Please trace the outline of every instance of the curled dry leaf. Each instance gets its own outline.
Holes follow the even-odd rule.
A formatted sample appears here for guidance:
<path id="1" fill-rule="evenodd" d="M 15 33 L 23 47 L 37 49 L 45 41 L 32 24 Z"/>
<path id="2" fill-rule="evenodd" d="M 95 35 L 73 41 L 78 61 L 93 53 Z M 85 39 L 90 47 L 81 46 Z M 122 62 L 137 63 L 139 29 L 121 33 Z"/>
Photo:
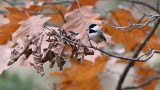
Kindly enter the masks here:
<path id="1" fill-rule="evenodd" d="M 65 32 L 65 30 L 57 28 L 45 27 L 44 26 L 44 30 L 48 30 L 50 32 L 41 31 L 43 32 L 38 32 L 35 34 L 30 35 L 26 35 L 26 37 L 23 43 L 24 44 L 19 44 L 11 53 L 11 59 L 8 64 L 9 65 L 13 64 L 15 62 L 20 58 L 23 57 L 26 61 L 32 54 L 34 62 L 32 63 L 33 67 L 37 70 L 37 73 L 40 73 L 43 77 L 44 73 L 43 64 L 48 61 L 50 62 L 50 66 L 48 67 L 52 68 L 56 62 L 60 70 L 63 70 L 63 66 L 67 60 L 63 54 L 63 48 L 67 45 L 71 47 L 73 52 L 71 53 L 74 53 L 72 57 L 76 57 L 78 61 L 79 60 L 82 61 L 85 54 L 86 55 L 93 55 L 94 53 L 95 52 L 91 51 L 81 43 L 79 42 L 81 41 L 75 38 L 78 34 L 71 31 Z M 42 47 L 43 43 L 44 42 L 48 43 L 47 49 L 46 47 Z"/>

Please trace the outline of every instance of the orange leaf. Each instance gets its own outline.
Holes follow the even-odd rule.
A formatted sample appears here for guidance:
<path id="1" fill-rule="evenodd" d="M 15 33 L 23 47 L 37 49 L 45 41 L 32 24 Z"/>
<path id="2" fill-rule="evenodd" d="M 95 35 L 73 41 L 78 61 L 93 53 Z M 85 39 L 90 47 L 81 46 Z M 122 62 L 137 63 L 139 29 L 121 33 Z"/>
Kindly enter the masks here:
<path id="1" fill-rule="evenodd" d="M 24 20 L 28 18 L 26 14 L 20 10 L 16 8 L 6 8 L 9 12 L 10 10 L 10 13 L 6 13 L 5 16 L 7 18 L 10 20 L 10 23 L 14 22 L 12 23 L 18 23 L 19 21 Z"/>
<path id="2" fill-rule="evenodd" d="M 7 24 L 0 26 L 0 33 L 1 31 L 0 35 L 1 33 L 0 38 L 0 42 L 1 46 L 2 44 L 6 44 L 9 39 L 11 40 L 11 36 L 14 31 L 15 33 L 15 29 L 16 31 L 20 25 L 19 24 L 11 23 L 9 24 Z"/>
<path id="3" fill-rule="evenodd" d="M 153 36 L 152 36 L 148 42 L 150 48 L 153 48 L 155 50 L 160 50 L 160 35 L 157 33 L 159 32 L 155 32 Z M 148 48 L 148 46 L 146 44 L 145 47 L 143 50 L 143 51 L 147 52 Z"/>
<path id="4" fill-rule="evenodd" d="M 134 51 L 144 38 L 147 34 L 147 30 L 148 32 L 151 28 L 148 26 L 143 27 L 145 28 L 139 29 L 135 29 L 129 32 L 124 32 L 120 30 L 116 30 L 116 29 L 109 26 L 104 26 L 103 29 L 106 33 L 112 35 L 113 39 L 114 42 L 117 43 L 123 43 L 125 47 L 126 50 L 129 51 Z M 110 19 L 109 18 L 109 23 L 112 24 L 113 24 L 111 18 L 115 20 L 120 26 L 128 26 L 128 20 L 129 18 L 132 23 L 136 23 L 137 20 L 132 16 L 129 10 L 126 10 L 122 9 L 118 11 L 115 11 L 111 12 L 111 16 L 112 15 Z"/>
<path id="5" fill-rule="evenodd" d="M 44 25 L 44 23 L 50 19 L 50 17 L 46 17 L 42 18 L 42 15 L 36 15 L 38 16 L 33 16 L 29 17 L 29 19 L 19 22 L 20 25 L 21 23 L 21 25 L 17 30 L 16 32 L 12 34 L 12 37 L 13 41 L 18 41 L 19 39 L 22 40 L 24 39 L 26 34 L 32 35 L 37 33 L 41 31 Z"/>
<path id="6" fill-rule="evenodd" d="M 102 88 L 100 84 L 100 80 L 98 76 L 96 75 L 99 73 L 103 71 L 105 65 L 108 58 L 105 56 L 97 58 L 94 64 L 86 60 L 85 59 L 81 65 L 78 61 L 74 60 L 71 60 L 72 64 L 72 67 L 70 68 L 65 68 L 61 73 L 55 72 L 54 72 L 50 75 L 55 76 L 61 76 L 62 78 L 59 83 L 59 84 L 57 85 L 62 86 L 61 90 L 89 90 L 98 89 L 98 90 Z"/>
<path id="7" fill-rule="evenodd" d="M 137 74 L 143 77 L 150 77 L 148 78 L 141 78 L 137 80 L 135 80 L 136 83 L 141 84 L 142 84 L 148 80 L 149 78 L 155 76 L 153 75 L 157 75 L 157 72 L 153 70 L 155 69 L 153 68 L 148 67 L 150 66 L 141 66 L 144 65 L 142 61 L 141 63 L 139 62 L 134 63 L 137 65 L 135 66 L 140 66 L 141 68 L 137 70 Z M 158 80 L 153 80 L 151 83 L 143 87 L 142 86 L 142 90 L 155 90 L 157 83 L 158 85 Z"/>
<path id="8" fill-rule="evenodd" d="M 48 14 L 46 16 L 51 17 L 51 20 L 50 21 L 52 21 L 54 25 L 58 26 L 64 23 L 63 16 L 61 14 L 62 13 L 63 15 L 65 15 L 67 8 L 64 7 L 64 6 L 58 4 L 53 6 L 53 5 L 52 6 L 51 5 L 49 5 L 47 7 L 51 8 L 54 12 L 57 12 L 56 14 Z M 60 9 L 62 9 L 61 12 L 57 12 L 57 11 L 59 11 Z M 63 9 L 62 8 L 63 8 Z"/>
<path id="9" fill-rule="evenodd" d="M 26 11 L 30 11 L 28 13 L 32 12 L 36 12 L 42 9 L 42 7 L 37 5 L 32 5 L 28 8 L 24 8 L 21 10 L 28 12 Z M 29 14 L 31 15 L 35 14 L 33 13 Z"/>
<path id="10" fill-rule="evenodd" d="M 86 0 L 88 1 L 84 0 L 78 0 L 81 7 L 84 6 L 91 5 L 89 6 L 94 6 L 97 0 Z M 75 9 L 79 8 L 77 2 L 75 1 L 72 5 L 71 10 L 70 8 L 71 11 Z"/>
<path id="11" fill-rule="evenodd" d="M 1 35 L 0 38 L 0 44 L 6 44 L 9 38 L 11 38 L 12 33 L 13 33 L 18 29 L 20 25 L 17 23 L 23 20 L 26 20 L 28 17 L 23 11 L 16 8 L 6 8 L 9 12 L 10 13 L 5 13 L 5 17 L 9 19 L 10 22 L 9 23 L 2 26 L 0 26 Z M 39 10 L 40 10 L 40 6 L 33 5 L 29 8 L 23 8 L 24 11 L 30 11 L 35 12 Z M 32 15 L 34 14 L 30 14 L 28 15 Z"/>

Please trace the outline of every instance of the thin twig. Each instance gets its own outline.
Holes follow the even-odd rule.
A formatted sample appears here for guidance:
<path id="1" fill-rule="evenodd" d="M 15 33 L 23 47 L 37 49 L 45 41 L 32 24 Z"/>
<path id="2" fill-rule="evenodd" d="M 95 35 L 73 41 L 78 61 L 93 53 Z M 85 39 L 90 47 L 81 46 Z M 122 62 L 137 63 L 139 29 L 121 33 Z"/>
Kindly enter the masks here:
<path id="1" fill-rule="evenodd" d="M 160 14 L 159 5 L 159 0 L 157 0 L 157 10 Z"/>
<path id="2" fill-rule="evenodd" d="M 157 12 L 158 14 L 159 12 L 159 10 L 156 10 L 158 9 L 146 3 L 141 1 L 131 0 L 122 0 L 125 1 L 133 3 L 142 5 L 147 7 Z"/>
<path id="3" fill-rule="evenodd" d="M 160 76 L 152 76 L 151 78 L 142 84 L 141 84 L 137 86 L 130 86 L 120 89 L 122 90 L 135 89 L 137 89 L 145 86 L 149 84 L 154 80 L 160 79 Z"/>
<path id="4" fill-rule="evenodd" d="M 108 25 L 116 29 L 124 29 L 131 28 L 131 27 L 140 29 L 147 25 L 153 21 L 160 17 L 160 15 L 153 15 L 149 18 L 148 22 L 147 20 L 144 24 L 136 24 L 138 23 L 134 24 L 133 24 L 128 20 L 129 25 L 127 26 L 120 26 L 118 25 L 119 26 Z M 126 31 L 128 30 L 124 30 L 122 31 Z"/>
<path id="5" fill-rule="evenodd" d="M 43 5 L 49 4 L 53 5 L 57 4 L 70 3 L 74 3 L 76 1 L 74 0 L 68 0 L 64 1 L 60 1 L 48 2 L 44 2 Z"/>
<path id="6" fill-rule="evenodd" d="M 9 12 L 7 11 L 0 11 L 0 14 L 3 14 Z"/>
<path id="7" fill-rule="evenodd" d="M 47 2 L 49 1 L 43 2 L 43 5 L 49 4 L 53 5 L 58 4 L 70 3 L 74 3 L 76 1 L 73 0 L 69 1 L 71 0 L 68 0 L 64 1 L 59 1 Z M 8 0 L 2 0 L 12 6 L 19 5 L 25 5 L 25 3 L 23 2 L 11 2 Z"/>
<path id="8" fill-rule="evenodd" d="M 68 22 L 67 21 L 65 18 L 64 14 L 62 12 L 63 8 L 64 9 L 62 5 L 61 4 L 61 8 L 58 10 L 57 10 L 57 14 L 58 12 L 60 14 L 62 18 L 64 23 Z M 57 9 L 58 9 L 59 8 L 53 7 Z"/>
<path id="9" fill-rule="evenodd" d="M 64 13 L 63 15 L 62 11 L 59 11 L 60 16 L 61 15 L 64 22 L 65 24 L 67 21 L 65 18 Z"/>
<path id="10" fill-rule="evenodd" d="M 25 3 L 23 2 L 11 2 L 7 0 L 2 0 L 12 6 L 19 5 L 25 5 Z"/>

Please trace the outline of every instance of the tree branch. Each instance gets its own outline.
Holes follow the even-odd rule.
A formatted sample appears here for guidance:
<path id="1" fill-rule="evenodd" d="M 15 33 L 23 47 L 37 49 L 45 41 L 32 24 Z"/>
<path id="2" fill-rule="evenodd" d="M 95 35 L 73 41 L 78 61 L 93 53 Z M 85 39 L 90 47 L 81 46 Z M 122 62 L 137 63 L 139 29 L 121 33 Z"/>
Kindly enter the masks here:
<path id="1" fill-rule="evenodd" d="M 14 3 L 7 0 L 2 0 L 12 6 L 19 5 L 25 5 L 25 3 L 23 2 L 14 2 Z"/>
<path id="2" fill-rule="evenodd" d="M 9 12 L 7 11 L 0 11 L 0 14 L 3 14 Z"/>
<path id="3" fill-rule="evenodd" d="M 150 54 L 147 58 L 143 59 L 140 59 L 145 55 L 143 55 L 139 57 L 127 58 L 128 57 L 118 56 L 114 54 L 112 54 L 108 52 L 103 51 L 103 50 L 98 48 L 91 45 L 89 46 L 82 43 L 81 42 L 81 46 L 90 48 L 100 51 L 102 53 L 103 53 L 108 56 L 122 59 L 127 60 L 133 61 L 137 61 L 144 62 L 150 59 L 154 54 L 155 53 L 160 53 L 160 51 L 156 50 L 153 50 L 151 49 L 146 53 Z M 65 37 L 64 38 L 64 39 L 70 42 L 77 44 L 79 44 L 79 42 L 76 42 L 69 39 Z M 51 29 L 47 27 L 44 27 L 53 32 L 54 30 Z M 57 36 L 59 37 L 61 36 L 58 36 L 58 33 Z M 56 33 L 56 32 L 55 31 L 55 33 Z"/>
<path id="4" fill-rule="evenodd" d="M 160 76 L 154 76 L 152 77 L 148 80 L 142 84 L 141 84 L 137 86 L 130 86 L 120 89 L 122 90 L 135 89 L 137 89 L 145 86 L 149 84 L 154 80 L 160 79 Z"/>
<path id="5" fill-rule="evenodd" d="M 53 5 L 58 4 L 70 3 L 74 3 L 76 1 L 72 0 L 68 0 L 64 1 L 59 1 L 47 2 L 49 1 L 43 2 L 43 5 L 49 4 Z M 15 3 L 8 1 L 10 0 L 2 0 L 12 6 L 19 5 L 25 5 L 25 3 L 23 2 L 13 2 Z"/>
<path id="6" fill-rule="evenodd" d="M 146 3 L 141 1 L 131 0 L 122 0 L 125 1 L 133 3 L 142 5 L 147 7 L 157 12 L 158 14 L 159 12 L 159 10 L 156 10 L 158 9 Z"/>
<path id="7" fill-rule="evenodd" d="M 135 28 L 141 29 L 142 28 L 150 23 L 160 17 L 160 15 L 149 15 L 150 17 L 148 21 L 147 21 L 143 24 L 135 23 L 137 24 L 133 24 L 129 21 L 131 20 L 128 20 L 128 24 L 130 25 L 126 26 L 122 26 L 124 27 L 117 25 L 118 26 L 108 25 L 116 29 L 125 29 L 133 27 L 132 28 L 134 29 Z M 127 30 L 122 30 L 125 31 L 129 31 Z M 115 24 L 117 24 L 116 22 Z M 146 14 L 145 13 L 145 15 L 146 15 Z M 131 29 L 131 30 L 132 30 L 132 29 Z"/>
<path id="8" fill-rule="evenodd" d="M 44 2 L 43 5 L 49 4 L 53 5 L 57 4 L 70 3 L 74 3 L 76 1 L 74 0 L 68 0 L 64 1 L 60 1 L 48 2 Z"/>
<path id="9" fill-rule="evenodd" d="M 140 52 L 143 48 L 145 44 L 151 37 L 154 33 L 156 29 L 160 23 L 160 20 L 158 20 L 151 30 L 150 32 L 145 38 L 139 46 L 136 51 L 133 57 L 134 58 L 136 58 L 139 54 Z M 134 61 L 129 61 L 128 64 L 124 70 L 121 76 L 120 77 L 120 78 L 117 85 L 116 90 L 121 90 L 121 88 L 126 77 L 130 69 L 134 64 Z"/>

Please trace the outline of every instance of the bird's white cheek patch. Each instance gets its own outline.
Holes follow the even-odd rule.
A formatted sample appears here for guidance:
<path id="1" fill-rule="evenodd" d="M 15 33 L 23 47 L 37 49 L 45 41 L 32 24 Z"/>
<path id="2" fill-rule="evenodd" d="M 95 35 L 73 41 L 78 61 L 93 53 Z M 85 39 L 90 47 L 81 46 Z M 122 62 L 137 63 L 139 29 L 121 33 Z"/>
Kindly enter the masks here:
<path id="1" fill-rule="evenodd" d="M 101 29 L 98 27 L 100 26 L 96 26 L 92 28 L 92 29 L 96 31 Z"/>

